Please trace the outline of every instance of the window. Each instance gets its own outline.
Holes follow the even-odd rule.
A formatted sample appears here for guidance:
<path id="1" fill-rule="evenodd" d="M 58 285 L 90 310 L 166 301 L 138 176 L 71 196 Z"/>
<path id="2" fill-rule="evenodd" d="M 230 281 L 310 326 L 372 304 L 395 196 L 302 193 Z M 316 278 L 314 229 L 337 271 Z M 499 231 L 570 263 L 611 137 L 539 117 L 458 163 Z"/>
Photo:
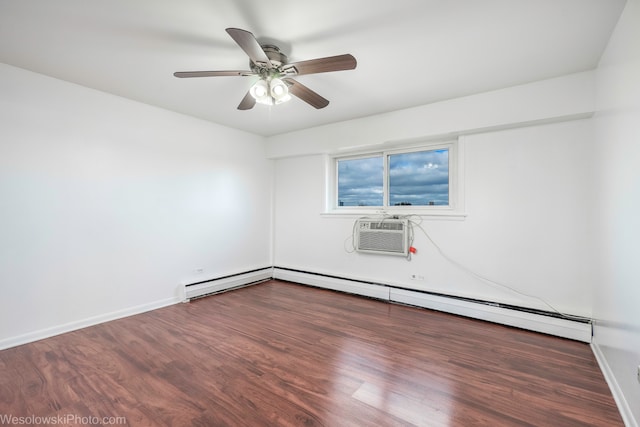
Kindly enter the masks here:
<path id="1" fill-rule="evenodd" d="M 331 185 L 333 190 L 329 197 L 333 212 L 337 213 L 352 210 L 380 209 L 391 210 L 453 210 L 456 206 L 457 142 L 441 143 L 425 145 L 408 149 L 393 150 L 332 158 L 334 181 Z"/>
<path id="2" fill-rule="evenodd" d="M 377 156 L 373 157 L 369 157 L 339 160 L 337 161 L 338 179 L 338 206 L 383 206 L 383 183 L 384 169 L 382 156 Z"/>
<path id="3" fill-rule="evenodd" d="M 388 172 L 389 206 L 396 206 L 413 205 L 418 206 L 449 206 L 449 152 L 447 148 L 440 149 L 388 155 Z"/>

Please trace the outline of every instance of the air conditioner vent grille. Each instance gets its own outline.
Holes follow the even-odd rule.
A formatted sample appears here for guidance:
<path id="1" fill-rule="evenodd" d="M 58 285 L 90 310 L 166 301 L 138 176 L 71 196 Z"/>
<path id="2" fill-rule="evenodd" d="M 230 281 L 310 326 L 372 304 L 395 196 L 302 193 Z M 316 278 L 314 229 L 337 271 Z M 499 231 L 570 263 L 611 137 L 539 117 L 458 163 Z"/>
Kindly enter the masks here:
<path id="1" fill-rule="evenodd" d="M 392 219 L 370 220 L 358 219 L 356 226 L 356 237 L 355 235 L 356 249 L 359 252 L 406 256 L 408 252 L 408 242 L 407 231 L 408 221 L 400 219 Z"/>
<path id="2" fill-rule="evenodd" d="M 404 251 L 402 234 L 397 234 L 369 232 L 365 232 L 360 234 L 359 249 L 362 250 L 387 251 L 402 253 Z"/>

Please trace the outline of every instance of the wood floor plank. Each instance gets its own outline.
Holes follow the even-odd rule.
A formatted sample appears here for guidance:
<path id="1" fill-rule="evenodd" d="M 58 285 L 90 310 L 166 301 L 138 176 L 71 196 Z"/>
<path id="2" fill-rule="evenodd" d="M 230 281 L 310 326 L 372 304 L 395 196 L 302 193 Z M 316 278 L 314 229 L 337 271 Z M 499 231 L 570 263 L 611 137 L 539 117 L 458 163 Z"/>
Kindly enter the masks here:
<path id="1" fill-rule="evenodd" d="M 622 426 L 622 420 L 589 346 L 586 344 L 461 317 L 277 281 L 270 282 L 98 325 L 0 352 L 0 415 L 33 416 L 123 417 L 130 426 L 471 426 Z"/>

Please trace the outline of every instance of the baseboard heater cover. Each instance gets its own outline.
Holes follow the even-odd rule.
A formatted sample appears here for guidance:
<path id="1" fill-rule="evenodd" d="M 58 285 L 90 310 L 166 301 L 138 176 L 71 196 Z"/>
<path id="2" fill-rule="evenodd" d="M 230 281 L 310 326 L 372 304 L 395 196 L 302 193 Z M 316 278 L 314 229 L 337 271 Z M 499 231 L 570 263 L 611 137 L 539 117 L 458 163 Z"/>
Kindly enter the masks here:
<path id="1" fill-rule="evenodd" d="M 183 284 L 184 288 L 184 296 L 183 301 L 187 301 L 240 287 L 256 284 L 273 279 L 273 267 L 267 267 L 259 269 L 233 274 L 191 283 L 187 283 Z"/>
<path id="2" fill-rule="evenodd" d="M 383 285 L 348 279 L 327 275 L 275 267 L 273 273 L 273 278 L 312 286 L 365 296 L 389 301 L 389 288 Z"/>
<path id="3" fill-rule="evenodd" d="M 390 289 L 390 301 L 421 307 L 491 322 L 567 338 L 588 343 L 591 343 L 592 335 L 592 327 L 590 323 L 542 315 L 529 312 L 477 303 L 424 293 L 399 289 Z"/>
<path id="4" fill-rule="evenodd" d="M 514 306 L 503 306 L 494 303 L 400 288 L 387 284 L 362 281 L 280 267 L 274 267 L 273 278 L 349 293 L 435 310 L 505 325 L 589 343 L 592 339 L 592 326 L 589 318 L 572 320 L 556 316 L 552 313 L 548 313 Z"/>
<path id="5" fill-rule="evenodd" d="M 184 301 L 190 300 L 245 286 L 259 283 L 272 279 L 276 279 L 353 294 L 440 311 L 505 325 L 589 343 L 592 343 L 592 325 L 588 318 L 573 320 L 555 316 L 551 313 L 493 303 L 402 288 L 388 284 L 342 277 L 281 267 L 266 267 L 259 269 L 220 277 L 184 285 Z"/>

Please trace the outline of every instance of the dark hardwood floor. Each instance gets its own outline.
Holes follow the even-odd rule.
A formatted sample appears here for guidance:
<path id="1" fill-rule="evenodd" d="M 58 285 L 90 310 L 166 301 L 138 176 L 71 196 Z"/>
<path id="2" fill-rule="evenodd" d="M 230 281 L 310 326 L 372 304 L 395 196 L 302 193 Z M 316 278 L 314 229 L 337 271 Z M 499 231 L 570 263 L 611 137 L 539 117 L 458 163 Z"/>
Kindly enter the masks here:
<path id="1" fill-rule="evenodd" d="M 581 343 L 417 308 L 402 306 L 283 282 L 274 281 L 98 325 L 0 352 L 0 416 L 33 417 L 25 420 L 45 426 L 46 417 L 57 417 L 69 425 L 102 424 L 141 426 L 513 426 L 622 426 L 621 418 L 589 346 Z"/>

